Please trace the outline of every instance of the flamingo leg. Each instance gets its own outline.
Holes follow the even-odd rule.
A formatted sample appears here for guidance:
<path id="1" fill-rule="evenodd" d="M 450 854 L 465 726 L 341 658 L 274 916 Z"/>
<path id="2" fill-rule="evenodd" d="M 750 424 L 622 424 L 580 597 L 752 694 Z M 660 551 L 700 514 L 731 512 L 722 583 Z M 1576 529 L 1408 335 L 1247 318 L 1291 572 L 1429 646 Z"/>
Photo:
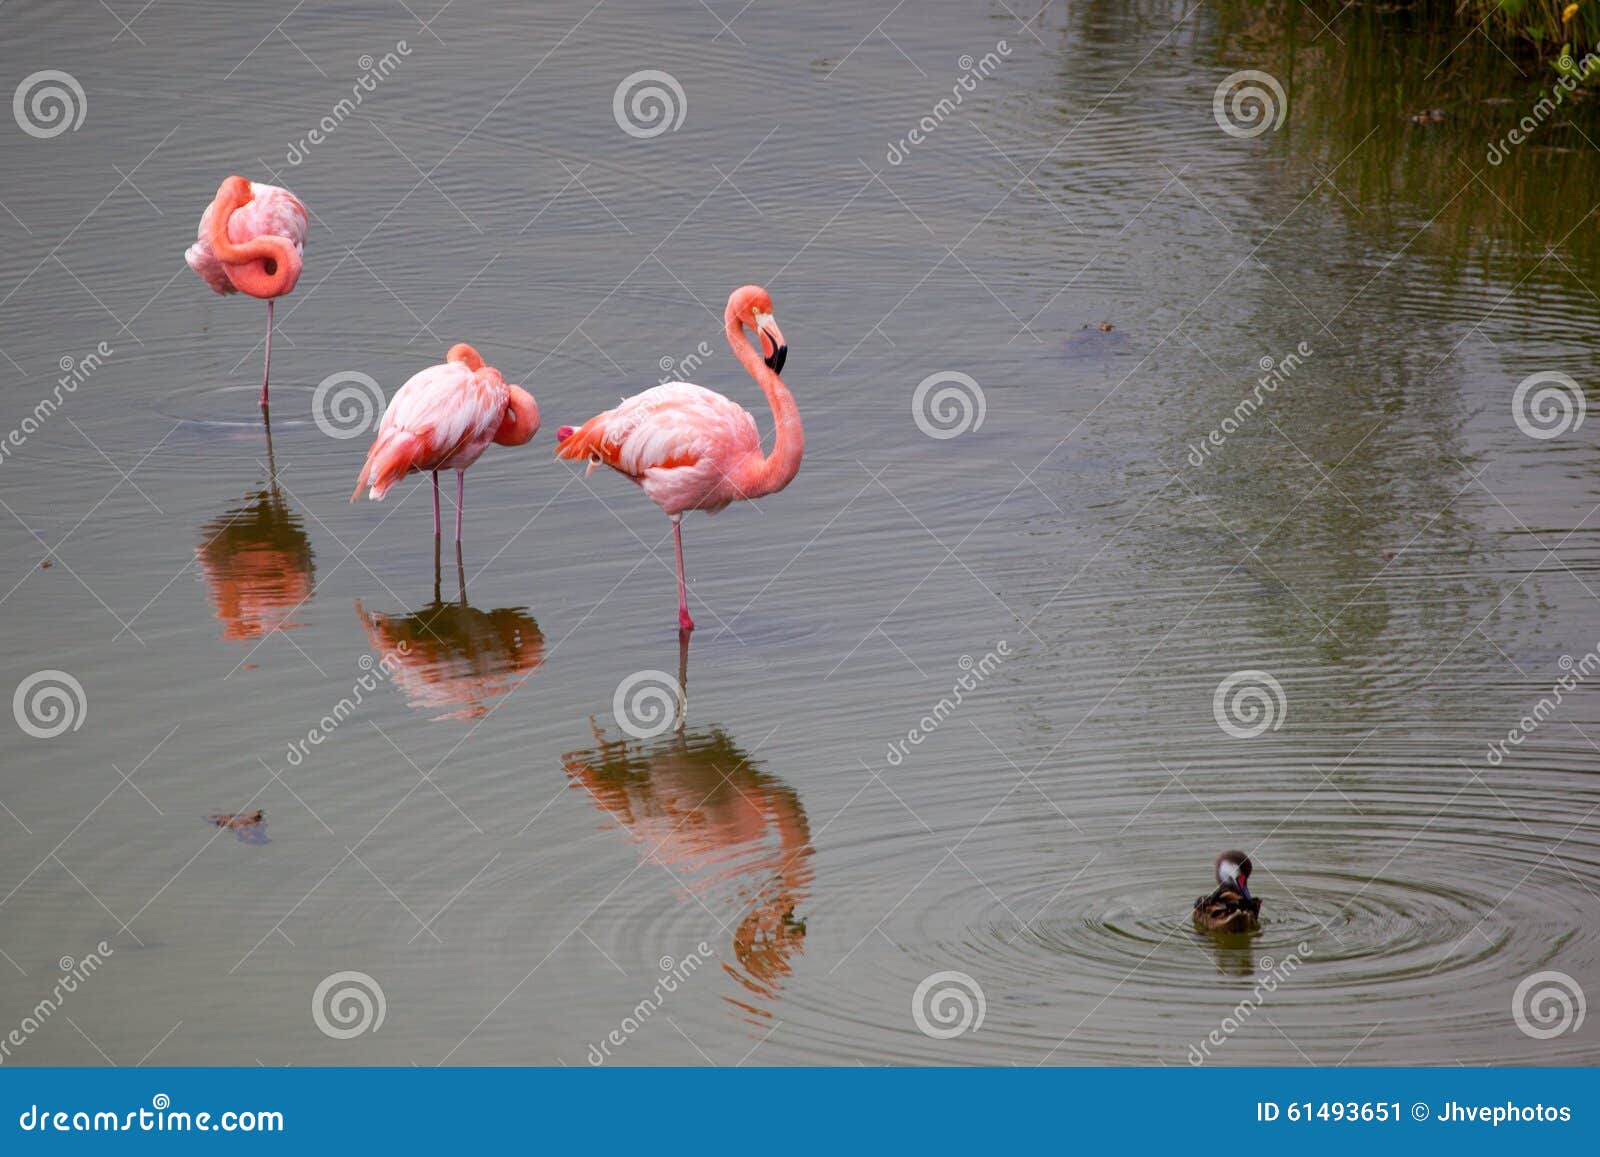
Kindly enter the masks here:
<path id="1" fill-rule="evenodd" d="M 688 611 L 684 562 L 681 535 L 681 515 L 673 517 L 678 593 L 678 612 L 680 629 L 683 633 L 692 631 L 695 625 Z"/>
<path id="2" fill-rule="evenodd" d="M 438 474 L 436 470 L 432 473 L 433 491 L 433 521 L 434 533 L 436 540 L 440 538 L 441 533 L 440 522 L 440 506 Z"/>
<path id="3" fill-rule="evenodd" d="M 268 407 L 268 383 L 270 375 L 270 362 L 274 299 L 267 298 L 267 324 L 265 344 L 265 358 L 263 384 L 259 405 L 263 408 Z"/>
<path id="4" fill-rule="evenodd" d="M 458 471 L 458 487 L 457 506 L 455 524 L 455 541 L 459 552 L 461 539 L 462 510 L 464 499 L 464 471 Z"/>

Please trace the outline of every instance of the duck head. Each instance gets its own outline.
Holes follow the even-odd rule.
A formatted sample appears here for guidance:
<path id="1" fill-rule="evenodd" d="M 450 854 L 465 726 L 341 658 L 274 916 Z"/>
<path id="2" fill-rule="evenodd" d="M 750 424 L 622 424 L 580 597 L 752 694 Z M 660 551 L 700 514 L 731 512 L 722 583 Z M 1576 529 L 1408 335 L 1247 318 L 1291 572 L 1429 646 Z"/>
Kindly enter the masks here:
<path id="1" fill-rule="evenodd" d="M 1248 887 L 1248 879 L 1253 869 L 1251 859 L 1246 853 L 1236 850 L 1229 850 L 1220 854 L 1215 865 L 1215 873 L 1218 885 L 1235 888 L 1246 900 L 1253 899 Z"/>

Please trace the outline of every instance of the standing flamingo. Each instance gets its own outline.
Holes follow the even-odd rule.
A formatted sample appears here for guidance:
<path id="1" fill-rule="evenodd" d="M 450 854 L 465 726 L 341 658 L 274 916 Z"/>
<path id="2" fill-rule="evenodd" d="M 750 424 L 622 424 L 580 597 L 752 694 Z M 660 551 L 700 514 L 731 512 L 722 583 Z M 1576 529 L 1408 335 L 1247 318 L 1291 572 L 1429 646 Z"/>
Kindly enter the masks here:
<path id="1" fill-rule="evenodd" d="M 302 272 L 302 256 L 307 230 L 307 213 L 303 204 L 288 190 L 232 175 L 225 180 L 201 218 L 197 240 L 186 252 L 186 263 L 220 295 L 241 291 L 267 301 L 266 353 L 260 407 L 267 408 L 274 299 L 292 292 Z"/>
<path id="2" fill-rule="evenodd" d="M 630 478 L 672 519 L 675 544 L 679 627 L 684 633 L 695 629 L 688 610 L 681 535 L 681 516 L 690 509 L 716 513 L 734 501 L 764 496 L 784 489 L 799 471 L 805 445 L 799 412 L 788 389 L 779 377 L 788 352 L 767 290 L 750 284 L 732 292 L 725 310 L 725 333 L 736 357 L 761 386 L 774 413 L 775 437 L 772 454 L 764 456 L 755 420 L 747 410 L 718 393 L 690 383 L 668 382 L 633 396 L 577 428 L 559 428 L 557 457 L 590 460 L 589 471 L 604 463 Z M 745 336 L 745 326 L 759 338 L 763 354 L 759 357 Z"/>
<path id="3" fill-rule="evenodd" d="M 434 536 L 440 537 L 439 470 L 454 469 L 458 474 L 455 542 L 460 544 L 465 472 L 492 442 L 512 447 L 530 442 L 540 426 L 536 399 L 520 387 L 507 384 L 497 369 L 485 365 L 475 348 L 461 342 L 448 351 L 445 364 L 432 366 L 413 375 L 395 394 L 387 408 L 350 500 L 355 501 L 364 487 L 370 487 L 369 498 L 380 501 L 395 483 L 412 471 L 433 473 Z"/>

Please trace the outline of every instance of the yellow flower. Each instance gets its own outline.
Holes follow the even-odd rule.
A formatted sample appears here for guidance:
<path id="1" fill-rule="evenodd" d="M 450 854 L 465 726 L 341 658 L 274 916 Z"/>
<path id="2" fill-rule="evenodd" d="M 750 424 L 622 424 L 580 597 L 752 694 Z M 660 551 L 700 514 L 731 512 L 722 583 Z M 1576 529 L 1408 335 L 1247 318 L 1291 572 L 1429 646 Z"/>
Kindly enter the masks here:
<path id="1" fill-rule="evenodd" d="M 1580 5 L 1577 3 L 1571 3 L 1566 6 L 1563 11 L 1562 16 L 1563 23 L 1568 23 L 1577 15 Z"/>

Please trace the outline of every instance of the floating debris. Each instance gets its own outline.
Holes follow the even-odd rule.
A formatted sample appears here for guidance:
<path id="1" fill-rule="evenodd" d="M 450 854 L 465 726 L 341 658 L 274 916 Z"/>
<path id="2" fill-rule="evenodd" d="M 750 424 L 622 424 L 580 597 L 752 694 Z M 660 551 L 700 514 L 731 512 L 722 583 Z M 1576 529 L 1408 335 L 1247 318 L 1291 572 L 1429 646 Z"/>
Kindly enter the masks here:
<path id="1" fill-rule="evenodd" d="M 263 809 L 246 813 L 214 813 L 207 816 L 208 821 L 218 827 L 233 831 L 241 842 L 264 845 L 267 841 Z"/>

